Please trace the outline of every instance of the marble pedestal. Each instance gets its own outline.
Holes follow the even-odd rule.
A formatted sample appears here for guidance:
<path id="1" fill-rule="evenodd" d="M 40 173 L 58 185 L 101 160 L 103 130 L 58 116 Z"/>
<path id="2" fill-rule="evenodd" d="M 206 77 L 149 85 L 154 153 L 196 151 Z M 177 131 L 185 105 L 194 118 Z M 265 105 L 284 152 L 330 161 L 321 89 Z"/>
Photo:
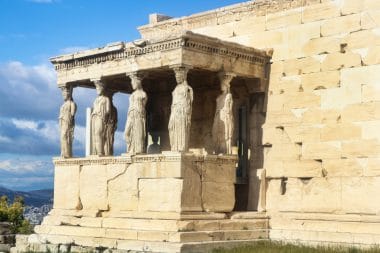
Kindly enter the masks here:
<path id="1" fill-rule="evenodd" d="M 268 221 L 265 216 L 254 214 L 250 219 L 244 218 L 248 214 L 238 215 L 231 213 L 235 203 L 234 183 L 235 179 L 236 156 L 197 155 L 192 153 L 178 153 L 168 152 L 164 154 L 111 157 L 92 157 L 54 160 L 55 172 L 54 208 L 39 226 L 34 229 L 36 233 L 27 238 L 27 244 L 17 246 L 13 252 L 20 252 L 26 250 L 72 252 L 106 249 L 113 251 L 160 252 L 197 252 L 225 245 L 235 245 L 239 241 L 249 242 L 255 239 L 268 237 Z"/>

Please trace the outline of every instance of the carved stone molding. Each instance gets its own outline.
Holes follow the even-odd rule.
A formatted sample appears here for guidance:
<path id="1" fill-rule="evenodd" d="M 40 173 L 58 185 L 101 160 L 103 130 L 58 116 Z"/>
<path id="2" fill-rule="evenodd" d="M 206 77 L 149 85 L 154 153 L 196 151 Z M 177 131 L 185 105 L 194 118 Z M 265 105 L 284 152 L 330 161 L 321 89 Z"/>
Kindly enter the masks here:
<path id="1" fill-rule="evenodd" d="M 143 47 L 122 47 L 116 50 L 97 53 L 95 50 L 93 54 L 75 57 L 69 59 L 65 58 L 61 61 L 59 57 L 52 59 L 52 63 L 54 64 L 57 71 L 68 70 L 79 67 L 83 67 L 109 61 L 114 61 L 136 57 L 157 52 L 163 52 L 180 48 L 190 50 L 201 52 L 212 55 L 218 55 L 228 57 L 238 58 L 245 61 L 261 65 L 267 62 L 267 56 L 265 52 L 242 46 L 235 43 L 226 42 L 213 38 L 188 32 L 179 37 L 151 43 Z"/>

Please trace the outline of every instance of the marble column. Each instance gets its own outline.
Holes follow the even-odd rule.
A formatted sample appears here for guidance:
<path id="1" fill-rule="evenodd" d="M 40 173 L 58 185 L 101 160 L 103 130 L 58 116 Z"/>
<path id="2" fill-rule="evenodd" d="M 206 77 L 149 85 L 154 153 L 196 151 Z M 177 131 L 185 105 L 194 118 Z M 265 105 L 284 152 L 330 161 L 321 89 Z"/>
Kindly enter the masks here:
<path id="1" fill-rule="evenodd" d="M 148 97 L 142 87 L 142 82 L 143 76 L 136 72 L 129 75 L 131 80 L 131 84 L 133 89 L 134 90 L 129 99 L 129 107 L 127 116 L 127 120 L 124 133 L 127 144 L 127 150 L 128 154 L 140 154 L 146 152 L 146 105 Z"/>
<path id="2" fill-rule="evenodd" d="M 188 151 L 189 145 L 191 122 L 192 111 L 193 95 L 193 90 L 188 84 L 187 80 L 187 76 L 189 69 L 185 67 L 177 67 L 173 68 L 177 84 L 172 94 L 172 98 L 171 113 L 168 126 L 171 149 L 171 151 L 176 151 L 183 152 Z"/>
<path id="3" fill-rule="evenodd" d="M 112 105 L 110 99 L 106 94 L 106 88 L 104 83 L 99 79 L 93 81 L 97 91 L 98 96 L 95 100 L 93 105 L 93 109 L 91 115 L 91 131 L 93 146 L 92 150 L 92 154 L 101 156 L 105 155 L 105 150 L 104 148 L 107 137 L 106 136 L 106 128 L 108 120 L 112 110 Z"/>
<path id="4" fill-rule="evenodd" d="M 75 115 L 77 107 L 73 100 L 72 95 L 73 87 L 68 85 L 61 86 L 62 94 L 64 101 L 63 105 L 60 108 L 59 120 L 60 130 L 61 155 L 61 157 L 65 158 L 69 158 L 73 156 L 72 147 L 74 137 L 75 119 Z"/>
<path id="5" fill-rule="evenodd" d="M 234 74 L 221 72 L 218 75 L 222 92 L 216 99 L 216 108 L 213 125 L 212 132 L 212 136 L 214 148 L 214 152 L 217 154 L 232 154 L 233 137 L 234 129 L 233 97 L 230 91 L 231 82 L 235 76 Z"/>

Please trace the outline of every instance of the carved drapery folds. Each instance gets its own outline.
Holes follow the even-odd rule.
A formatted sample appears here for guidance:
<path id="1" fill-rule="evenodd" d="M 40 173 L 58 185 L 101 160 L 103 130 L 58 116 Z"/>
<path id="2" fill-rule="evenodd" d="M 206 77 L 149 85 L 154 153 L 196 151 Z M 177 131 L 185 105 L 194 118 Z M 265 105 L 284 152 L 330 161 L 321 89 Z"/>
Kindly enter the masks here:
<path id="1" fill-rule="evenodd" d="M 72 147 L 74 137 L 75 119 L 75 115 L 77 107 L 72 97 L 73 86 L 65 85 L 61 87 L 62 94 L 64 101 L 63 105 L 60 108 L 59 120 L 60 130 L 61 153 L 61 157 L 65 158 L 69 158 L 73 156 Z"/>
<path id="2" fill-rule="evenodd" d="M 112 104 L 109 96 L 105 95 L 107 94 L 105 84 L 100 80 L 94 80 L 94 82 L 98 95 L 94 102 L 93 106 L 93 110 L 91 116 L 91 132 L 93 143 L 92 150 L 92 154 L 101 156 L 105 155 L 109 155 L 111 154 L 106 154 L 105 150 L 105 146 L 107 141 L 107 124 L 109 123 L 109 119 L 112 112 Z"/>
<path id="3" fill-rule="evenodd" d="M 124 133 L 127 144 L 127 152 L 130 154 L 136 154 L 145 153 L 146 145 L 145 141 L 146 139 L 146 104 L 148 98 L 142 87 L 142 75 L 138 73 L 133 73 L 129 75 L 131 81 L 132 87 L 134 91 L 133 92 L 129 99 L 129 107 L 128 111 L 127 120 Z"/>
<path id="4" fill-rule="evenodd" d="M 179 67 L 172 69 L 174 70 L 177 83 L 176 87 L 172 93 L 172 98 L 171 113 L 168 126 L 171 149 L 171 151 L 176 151 L 183 152 L 188 150 L 190 133 L 191 121 L 192 110 L 193 96 L 193 92 L 192 88 L 188 85 L 187 80 L 187 74 L 189 69 L 185 67 Z"/>
<path id="5" fill-rule="evenodd" d="M 108 116 L 107 122 L 105 128 L 105 134 L 104 151 L 106 156 L 112 156 L 114 153 L 113 145 L 114 143 L 114 138 L 115 132 L 117 128 L 118 117 L 117 114 L 117 110 L 113 103 L 113 97 L 114 93 L 112 91 L 108 90 L 107 90 L 105 94 L 109 99 L 111 107 L 111 110 Z"/>
<path id="6" fill-rule="evenodd" d="M 234 74 L 221 72 L 219 74 L 220 84 L 222 92 L 217 98 L 216 103 L 216 108 L 213 125 L 212 132 L 212 136 L 214 147 L 214 152 L 217 154 L 232 154 L 232 141 L 234 130 L 233 100 L 232 95 L 230 91 L 231 81 L 235 76 Z"/>

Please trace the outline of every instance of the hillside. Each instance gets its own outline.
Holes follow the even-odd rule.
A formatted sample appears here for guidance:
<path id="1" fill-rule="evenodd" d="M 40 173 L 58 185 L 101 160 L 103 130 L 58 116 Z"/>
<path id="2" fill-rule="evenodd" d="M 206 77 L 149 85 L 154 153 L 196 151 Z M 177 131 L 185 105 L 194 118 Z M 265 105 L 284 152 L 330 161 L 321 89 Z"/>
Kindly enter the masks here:
<path id="1" fill-rule="evenodd" d="M 14 191 L 0 186 L 0 196 L 6 195 L 10 200 L 13 200 L 15 196 L 20 196 L 24 198 L 26 206 L 30 206 L 39 207 L 43 205 L 52 203 L 53 195 L 53 189 L 48 189 L 36 190 L 28 192 L 20 191 Z"/>

